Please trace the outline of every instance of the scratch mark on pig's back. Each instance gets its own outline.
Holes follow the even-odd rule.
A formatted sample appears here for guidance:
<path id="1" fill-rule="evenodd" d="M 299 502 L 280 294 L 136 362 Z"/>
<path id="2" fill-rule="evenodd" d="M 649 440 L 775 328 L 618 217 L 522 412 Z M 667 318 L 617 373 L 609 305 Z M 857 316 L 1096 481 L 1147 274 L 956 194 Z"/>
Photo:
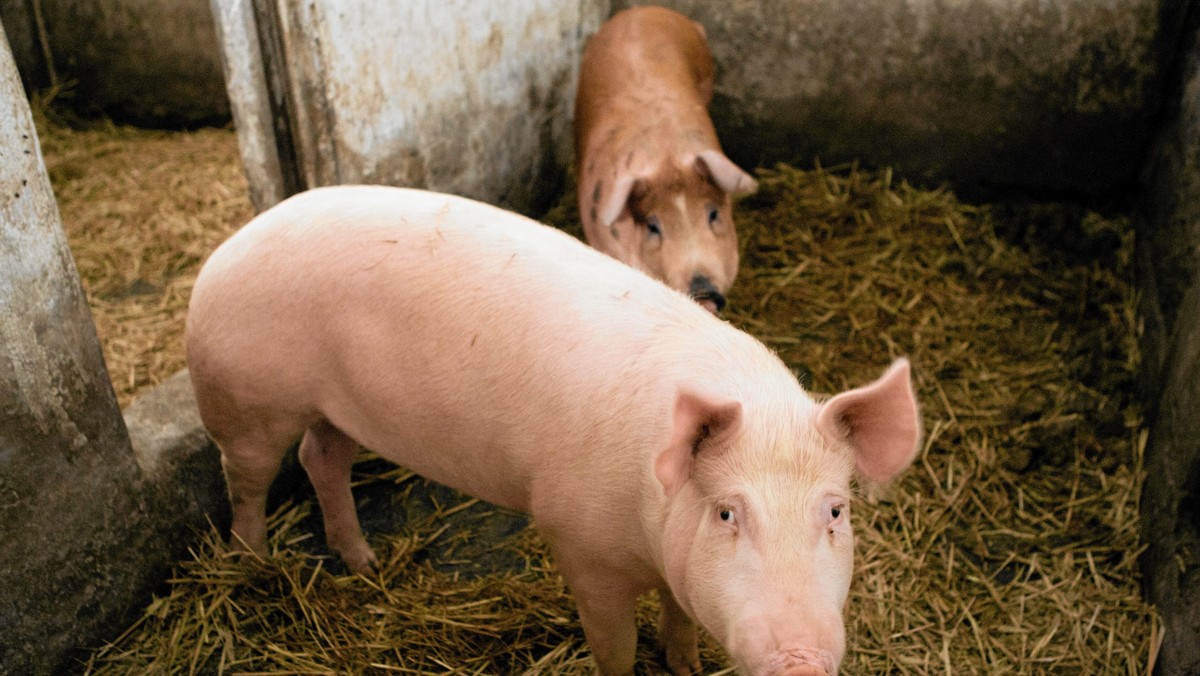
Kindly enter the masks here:
<path id="1" fill-rule="evenodd" d="M 435 225 L 432 237 L 426 237 L 425 247 L 427 255 L 432 257 L 437 253 L 439 241 L 444 242 L 445 238 L 441 228 Z"/>
<path id="2" fill-rule="evenodd" d="M 380 265 L 391 256 L 391 250 L 389 249 L 382 254 L 375 262 L 361 269 L 364 272 L 371 271 Z"/>

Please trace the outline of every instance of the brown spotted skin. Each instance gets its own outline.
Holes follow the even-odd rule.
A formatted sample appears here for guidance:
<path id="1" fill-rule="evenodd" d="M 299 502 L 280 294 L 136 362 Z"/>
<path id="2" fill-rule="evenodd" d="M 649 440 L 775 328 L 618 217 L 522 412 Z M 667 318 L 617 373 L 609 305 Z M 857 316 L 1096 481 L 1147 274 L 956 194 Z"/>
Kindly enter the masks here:
<path id="1" fill-rule="evenodd" d="M 711 310 L 719 310 L 738 270 L 737 234 L 732 220 L 730 196 L 754 191 L 756 182 L 724 156 L 707 108 L 713 94 L 714 64 L 701 26 L 675 11 L 657 7 L 635 7 L 616 14 L 590 39 L 582 59 L 574 122 L 580 214 L 586 240 L 594 247 L 691 295 Z"/>

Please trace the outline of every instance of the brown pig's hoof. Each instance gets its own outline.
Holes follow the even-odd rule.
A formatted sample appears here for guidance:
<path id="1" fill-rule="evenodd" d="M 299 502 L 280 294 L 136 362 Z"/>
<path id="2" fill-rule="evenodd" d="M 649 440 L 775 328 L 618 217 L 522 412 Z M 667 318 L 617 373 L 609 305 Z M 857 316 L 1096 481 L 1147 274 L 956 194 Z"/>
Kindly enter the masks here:
<path id="1" fill-rule="evenodd" d="M 378 570 L 379 566 L 378 560 L 373 550 L 364 541 L 361 547 L 355 547 L 354 549 L 341 552 L 341 556 L 348 567 L 353 573 L 365 575 L 369 575 Z"/>

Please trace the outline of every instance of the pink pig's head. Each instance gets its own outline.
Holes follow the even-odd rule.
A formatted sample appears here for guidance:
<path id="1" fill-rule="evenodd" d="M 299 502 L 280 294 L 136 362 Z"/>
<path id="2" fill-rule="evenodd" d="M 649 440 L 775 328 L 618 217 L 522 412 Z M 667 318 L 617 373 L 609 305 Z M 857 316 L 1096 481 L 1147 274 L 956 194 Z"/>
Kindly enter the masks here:
<path id="1" fill-rule="evenodd" d="M 598 183 L 590 211 L 596 222 L 587 231 L 589 243 L 603 251 L 690 296 L 711 312 L 718 313 L 724 305 L 726 293 L 736 277 L 738 266 L 738 244 L 732 213 L 730 196 L 750 193 L 757 189 L 757 182 L 734 164 L 719 150 L 710 149 L 682 157 L 679 162 L 665 161 L 650 173 L 635 173 L 629 169 L 621 170 L 608 187 Z"/>
<path id="2" fill-rule="evenodd" d="M 663 543 L 665 575 L 679 605 L 724 646 L 746 673 L 762 676 L 836 673 L 846 647 L 842 613 L 850 585 L 853 560 L 853 535 L 850 523 L 850 481 L 854 473 L 872 482 L 888 482 L 911 464 L 919 447 L 920 421 L 906 360 L 899 360 L 875 383 L 790 411 L 790 419 L 764 419 L 767 412 L 747 411 L 740 402 L 682 392 L 676 402 L 673 434 L 668 448 L 657 458 L 655 472 L 670 502 Z"/>

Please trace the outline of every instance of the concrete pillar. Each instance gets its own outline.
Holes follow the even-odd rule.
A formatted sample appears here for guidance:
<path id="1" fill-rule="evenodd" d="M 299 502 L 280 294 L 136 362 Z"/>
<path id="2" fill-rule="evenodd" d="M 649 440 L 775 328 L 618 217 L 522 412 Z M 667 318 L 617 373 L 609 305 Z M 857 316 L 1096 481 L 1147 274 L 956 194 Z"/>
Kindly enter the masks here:
<path id="1" fill-rule="evenodd" d="M 130 570 L 130 560 L 149 544 L 141 526 L 138 470 L 103 361 L 102 353 L 60 221 L 29 110 L 7 41 L 0 35 L 0 385 L 0 673 L 40 674 L 58 672 L 76 650 L 93 646 L 129 617 L 131 605 L 143 597 L 150 581 Z"/>
<path id="2" fill-rule="evenodd" d="M 387 12 L 370 3 L 325 0 L 283 4 L 269 0 L 212 0 L 222 39 L 231 101 L 238 128 L 252 137 L 243 139 L 242 152 L 256 207 L 267 208 L 277 196 L 316 186 L 340 183 L 382 183 L 440 190 L 534 211 L 558 195 L 570 157 L 570 123 L 578 64 L 584 39 L 608 12 L 607 0 L 454 0 L 395 3 Z M 263 158 L 278 157 L 278 167 Z"/>
<path id="3" fill-rule="evenodd" d="M 1144 197 L 1137 231 L 1138 275 L 1142 294 L 1144 398 L 1150 432 L 1145 452 L 1146 479 L 1141 502 L 1142 537 L 1147 547 L 1141 559 L 1147 595 L 1163 616 L 1165 632 L 1157 674 L 1200 674 L 1200 3 L 1189 2 L 1179 18 L 1184 32 L 1168 82 L 1172 95 L 1146 168 Z"/>

